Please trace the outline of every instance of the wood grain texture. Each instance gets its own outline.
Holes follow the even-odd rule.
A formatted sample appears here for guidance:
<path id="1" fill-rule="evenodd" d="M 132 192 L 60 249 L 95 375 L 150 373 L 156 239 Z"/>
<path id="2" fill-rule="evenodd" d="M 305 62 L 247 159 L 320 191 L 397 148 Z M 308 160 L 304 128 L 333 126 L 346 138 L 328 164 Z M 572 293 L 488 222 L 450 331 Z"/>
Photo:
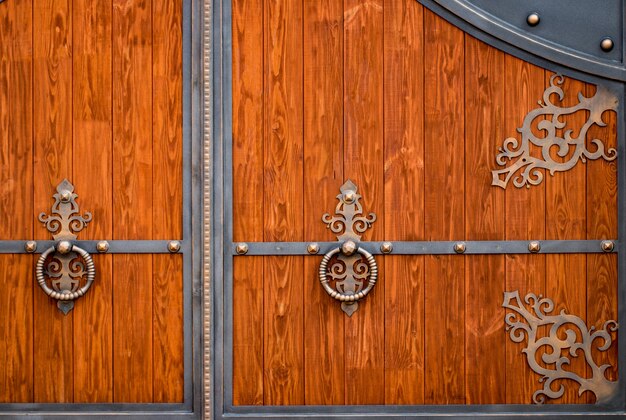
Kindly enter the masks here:
<path id="1" fill-rule="evenodd" d="M 321 220 L 321 215 L 327 212 L 333 213 L 337 203 L 336 196 L 343 181 L 343 3 L 333 0 L 304 0 L 304 7 L 304 165 L 304 240 L 316 241 L 337 239 Z M 340 304 L 323 290 L 318 281 L 319 258 L 304 258 L 304 337 L 305 401 L 307 405 L 343 404 L 345 400 L 344 389 L 344 314 L 340 308 Z"/>
<path id="2" fill-rule="evenodd" d="M 419 3 L 409 0 L 387 0 L 384 4 L 385 9 L 384 18 L 384 182 L 384 227 L 386 240 L 424 240 L 424 148 L 423 87 L 424 81 L 423 66 L 415 64 L 424 62 L 423 31 L 423 8 Z M 385 300 L 385 404 L 423 404 L 424 397 L 424 256 L 390 256 L 385 258 L 385 278 L 393 280 L 386 283 Z"/>
<path id="3" fill-rule="evenodd" d="M 546 185 L 546 238 L 551 239 L 586 239 L 586 165 L 579 163 L 568 171 L 549 176 L 544 181 Z M 574 314 L 585 320 L 587 300 L 586 293 L 587 288 L 586 279 L 586 255 L 572 255 L 558 254 L 546 256 L 546 295 L 555 302 L 554 314 L 564 309 L 567 313 Z M 559 102 L 557 96 L 552 98 L 557 105 L 565 107 L 578 103 L 578 92 L 585 92 L 585 84 L 567 77 L 562 86 L 565 93 L 563 101 Z M 587 403 L 590 392 L 578 397 L 578 386 L 570 382 L 564 384 L 566 389 L 564 396 L 556 402 L 561 403 Z M 566 124 L 565 130 L 572 129 L 574 138 L 586 120 L 584 113 L 581 112 L 561 118 Z M 581 357 L 573 358 L 568 369 L 582 376 L 585 375 L 586 363 Z M 546 74 L 546 85 L 548 85 L 550 74 Z M 553 157 L 560 160 L 558 156 Z"/>
<path id="4" fill-rule="evenodd" d="M 537 100 L 542 97 L 545 85 L 545 70 L 506 54 L 505 61 L 505 84 L 506 88 L 504 122 L 505 131 L 503 137 L 521 136 L 514 130 L 522 125 L 524 117 L 533 109 L 537 107 Z M 529 188 L 508 188 L 505 193 L 506 222 L 505 233 L 505 240 L 539 240 L 546 237 L 545 232 L 545 183 Z M 521 352 L 524 346 L 511 341 L 506 334 L 506 404 L 531 404 L 534 391 L 538 388 L 538 377 L 528 366 L 525 355 Z M 520 296 L 525 296 L 529 293 L 545 294 L 545 255 L 506 255 L 506 291 L 519 291 Z M 533 154 L 539 154 L 539 150 L 534 150 Z"/>
<path id="5" fill-rule="evenodd" d="M 465 173 L 466 195 L 465 227 L 467 240 L 501 240 L 504 236 L 504 190 L 491 185 L 491 171 L 494 151 L 498 148 L 504 136 L 503 118 L 504 110 L 504 54 L 470 36 L 465 36 Z M 505 338 L 502 334 L 502 322 L 505 310 L 499 305 L 505 289 L 505 276 L 504 255 L 481 255 L 466 258 L 465 287 L 466 292 L 465 309 L 465 340 L 466 404 L 500 404 L 505 402 Z"/>
<path id="6" fill-rule="evenodd" d="M 303 149 L 302 143 L 303 129 L 303 99 L 302 2 L 283 0 L 267 0 L 265 4 L 264 15 L 266 35 L 264 39 L 266 64 L 264 68 L 265 109 L 264 122 L 264 241 L 301 241 L 303 230 L 302 223 L 303 201 L 302 193 Z M 265 257 L 264 262 L 264 403 L 270 405 L 283 405 L 302 404 L 304 400 L 303 335 L 303 257 Z"/>
<path id="7" fill-rule="evenodd" d="M 263 0 L 236 0 L 232 2 L 233 54 L 233 233 L 235 241 L 263 241 L 263 212 L 264 208 L 263 173 L 263 155 L 264 133 L 263 129 L 264 101 L 263 94 L 264 88 L 263 67 L 264 59 Z M 263 257 L 247 257 L 234 260 L 233 291 L 233 401 L 234 405 L 263 405 L 263 330 Z"/>
<path id="8" fill-rule="evenodd" d="M 32 159 L 33 155 L 32 134 L 33 127 L 32 114 L 33 99 L 32 80 L 32 4 L 25 0 L 6 3 L 0 10 L 0 99 L 0 168 L 0 183 L 4 186 L 0 192 L 0 216 L 3 222 L 0 226 L 0 238 L 16 240 L 33 237 Z M 33 402 L 33 266 L 32 257 L 27 255 L 1 255 L 0 260 L 0 286 L 3 291 L 0 305 L 0 367 L 0 403 Z"/>
<path id="9" fill-rule="evenodd" d="M 112 208 L 112 138 L 111 59 L 112 10 L 110 3 L 103 1 L 75 0 L 73 4 L 74 55 L 73 60 L 73 162 L 74 182 L 81 210 L 91 212 L 94 220 L 79 234 L 81 239 L 98 239 L 111 238 L 113 229 Z M 74 402 L 113 402 L 112 319 L 112 256 L 94 255 L 97 272 L 97 279 L 87 294 L 76 303 L 73 313 L 82 326 L 74 329 Z"/>
<path id="10" fill-rule="evenodd" d="M 464 37 L 463 32 L 424 9 L 425 59 L 424 65 L 425 161 L 425 240 L 451 240 L 462 238 L 465 234 L 464 211 L 464 128 Z M 425 291 L 425 404 L 465 404 L 464 327 L 465 313 L 464 256 L 427 256 L 425 267 L 426 286 Z"/>
<path id="11" fill-rule="evenodd" d="M 379 220 L 384 220 L 383 197 L 383 39 L 383 0 L 344 0 L 344 177 L 351 180 L 358 186 L 364 211 L 377 213 Z M 384 308 L 385 298 L 384 263 L 378 258 L 379 276 L 376 286 L 366 299 L 359 303 L 359 309 L 350 317 L 344 317 L 345 339 L 345 392 L 346 404 L 384 404 Z M 384 233 L 384 225 L 378 222 L 361 240 L 382 240 Z"/>
<path id="12" fill-rule="evenodd" d="M 153 49 L 152 53 L 153 85 L 152 91 L 153 151 L 153 239 L 182 239 L 183 174 L 182 105 L 182 0 L 154 0 L 152 18 Z M 184 369 L 183 356 L 183 287 L 182 278 L 183 260 L 181 255 L 153 255 L 153 353 L 154 375 L 153 380 L 154 402 L 183 402 Z"/>
<path id="13" fill-rule="evenodd" d="M 152 151 L 152 2 L 148 0 L 114 0 L 113 5 L 113 210 L 114 223 L 113 238 L 118 239 L 152 239 L 153 230 L 151 217 L 153 204 Z M 153 398 L 153 379 L 152 282 L 153 276 L 152 255 L 115 255 L 113 259 L 114 280 L 113 285 L 113 324 L 115 335 L 113 346 L 114 402 L 150 402 Z"/>
<path id="14" fill-rule="evenodd" d="M 587 189 L 586 193 L 587 201 L 587 239 L 605 239 L 618 237 L 617 200 L 617 161 L 609 162 L 600 159 L 587 162 Z M 605 321 L 618 319 L 618 285 L 617 268 L 618 260 L 616 254 L 606 255 L 587 255 L 587 324 L 601 330 Z M 589 150 L 594 150 L 594 146 L 588 143 L 593 139 L 602 139 L 606 147 L 617 148 L 617 116 L 615 112 L 609 111 L 602 116 L 605 123 L 605 127 L 592 126 L 588 132 L 587 141 Z M 598 365 L 608 364 L 612 366 L 605 372 L 605 376 L 611 380 L 617 380 L 618 354 L 617 341 L 612 346 L 607 352 L 601 352 L 596 349 L 593 350 L 593 357 Z M 595 94 L 596 88 L 592 85 L 587 85 L 586 96 L 591 97 Z M 612 338 L 617 339 L 615 333 Z"/>
<path id="15" fill-rule="evenodd" d="M 50 234 L 36 218 L 43 211 L 48 213 L 53 202 L 52 196 L 58 183 L 65 178 L 72 179 L 72 9 L 70 0 L 41 0 L 33 10 L 33 43 L 34 62 L 33 67 L 33 112 L 37 117 L 34 121 L 34 179 L 38 179 L 34 186 L 34 239 L 50 239 Z M 34 402 L 72 402 L 74 362 L 72 343 L 73 335 L 73 313 L 65 317 L 58 309 L 55 301 L 39 291 L 34 294 Z"/>

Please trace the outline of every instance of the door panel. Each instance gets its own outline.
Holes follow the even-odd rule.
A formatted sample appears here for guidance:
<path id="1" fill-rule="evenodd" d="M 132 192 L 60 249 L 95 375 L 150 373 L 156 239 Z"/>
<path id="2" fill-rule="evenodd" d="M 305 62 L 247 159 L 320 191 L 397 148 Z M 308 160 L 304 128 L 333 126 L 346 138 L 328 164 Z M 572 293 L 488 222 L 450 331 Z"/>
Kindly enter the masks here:
<path id="1" fill-rule="evenodd" d="M 364 213 L 375 212 L 377 219 L 362 241 L 467 241 L 596 240 L 617 238 L 617 161 L 587 159 L 566 172 L 546 173 L 542 183 L 524 188 L 492 186 L 495 158 L 506 137 L 522 138 L 517 130 L 553 82 L 554 73 L 501 51 L 468 34 L 415 1 L 355 2 L 271 0 L 251 2 L 232 0 L 233 53 L 233 242 L 271 242 L 277 251 L 284 242 L 322 242 L 335 240 L 320 219 L 335 208 L 338 189 L 349 178 L 358 186 Z M 547 296 L 555 302 L 554 314 L 562 309 L 600 330 L 606 320 L 617 319 L 617 257 L 613 254 L 574 254 L 410 255 L 376 255 L 380 274 L 376 286 L 350 318 L 318 285 L 319 258 L 285 253 L 234 256 L 232 389 L 233 407 L 257 405 L 366 405 L 529 404 L 540 383 L 522 354 L 523 344 L 512 342 L 505 328 L 502 300 L 506 291 Z M 602 117 L 606 125 L 594 125 L 586 135 L 588 150 L 596 150 L 591 141 L 600 138 L 606 147 L 617 147 L 617 113 L 608 110 Z M 597 86 L 566 76 L 562 85 L 563 101 L 549 97 L 558 106 L 567 107 L 595 94 Z M 590 391 L 578 396 L 578 386 L 562 381 L 567 393 L 553 403 L 594 404 Z M 605 352 L 593 351 L 597 362 L 610 364 L 606 378 L 617 378 L 617 342 Z M 575 137 L 590 115 L 581 111 L 562 118 L 561 137 L 571 128 Z M 570 368 L 582 376 L 592 373 L 580 356 Z M 550 155 L 563 163 L 571 158 L 573 149 L 564 156 Z M 536 121 L 531 132 L 543 134 Z"/>

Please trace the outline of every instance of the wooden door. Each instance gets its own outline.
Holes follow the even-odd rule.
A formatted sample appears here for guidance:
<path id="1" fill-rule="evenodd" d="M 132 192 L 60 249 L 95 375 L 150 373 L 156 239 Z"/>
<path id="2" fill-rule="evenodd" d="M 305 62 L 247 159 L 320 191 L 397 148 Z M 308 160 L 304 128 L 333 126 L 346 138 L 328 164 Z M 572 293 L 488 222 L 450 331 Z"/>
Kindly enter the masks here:
<path id="1" fill-rule="evenodd" d="M 178 417 L 198 417 L 199 397 L 193 394 L 193 358 L 191 254 L 192 250 L 190 92 L 191 0 L 7 0 L 0 3 L 0 160 L 1 172 L 0 284 L 3 291 L 0 309 L 0 414 L 75 415 L 103 416 L 123 413 L 151 418 L 158 413 Z M 86 272 L 75 276 L 73 290 L 54 283 L 53 260 L 61 261 L 63 235 L 58 232 L 60 223 L 76 254 L 80 248 L 90 255 L 79 257 L 71 264 L 82 264 Z M 51 293 L 64 296 L 83 288 L 93 271 L 93 283 L 82 297 L 77 297 L 67 314 L 38 285 L 36 266 L 42 263 L 42 278 Z M 92 258 L 93 268 L 86 261 Z"/>
<path id="2" fill-rule="evenodd" d="M 316 416 L 504 415 L 503 413 L 624 412 L 624 400 L 618 380 L 618 358 L 616 323 L 622 293 L 623 264 L 617 265 L 623 223 L 618 222 L 618 190 L 623 191 L 623 83 L 554 57 L 541 58 L 532 45 L 517 48 L 476 29 L 481 24 L 470 12 L 444 1 L 232 0 L 220 9 L 226 35 L 232 37 L 232 57 L 227 49 L 221 68 L 231 70 L 232 86 L 224 84 L 225 95 L 232 95 L 232 109 L 226 107 L 224 188 L 224 271 L 217 270 L 218 328 L 216 415 L 302 418 Z M 341 239 L 327 216 L 345 211 L 350 201 L 341 187 L 351 180 L 365 221 L 355 245 L 373 256 L 377 264 L 377 282 L 351 315 L 343 311 L 339 299 L 365 289 L 375 268 L 369 266 L 369 277 L 353 291 L 338 286 L 333 297 L 323 287 L 334 282 L 331 268 L 320 267 L 324 253 L 339 249 L 346 239 Z M 522 7 L 517 18 L 529 33 L 535 25 L 532 10 Z M 550 25 L 548 9 L 540 11 L 541 25 Z M 600 65 L 606 44 L 594 44 Z M 605 54 L 622 48 L 621 37 Z"/>

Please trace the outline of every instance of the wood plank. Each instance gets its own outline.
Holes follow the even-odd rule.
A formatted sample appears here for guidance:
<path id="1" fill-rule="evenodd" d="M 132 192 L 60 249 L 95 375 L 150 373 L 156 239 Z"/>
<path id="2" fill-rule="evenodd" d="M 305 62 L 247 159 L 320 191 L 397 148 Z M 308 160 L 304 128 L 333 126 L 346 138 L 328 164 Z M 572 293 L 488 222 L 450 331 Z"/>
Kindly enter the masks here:
<path id="1" fill-rule="evenodd" d="M 600 159 L 593 161 L 587 161 L 587 239 L 613 239 L 618 237 L 617 204 L 617 161 L 609 162 Z M 587 255 L 587 324 L 601 330 L 605 321 L 618 319 L 618 283 L 617 268 L 618 260 L 616 254 L 606 255 Z M 605 127 L 592 126 L 588 132 L 587 141 L 589 150 L 594 150 L 595 146 L 589 143 L 593 139 L 602 139 L 606 147 L 617 147 L 617 114 L 611 111 L 603 115 Z M 595 362 L 599 365 L 608 364 L 612 366 L 604 373 L 609 380 L 616 380 L 618 376 L 618 354 L 617 341 L 612 346 L 607 352 L 601 352 L 593 347 L 592 352 Z M 592 85 L 587 85 L 586 97 L 592 97 L 597 89 Z M 612 336 L 616 341 L 616 333 Z"/>
<path id="2" fill-rule="evenodd" d="M 32 87 L 32 5 L 25 0 L 9 2 L 0 7 L 0 91 L 0 165 L 3 169 L 0 173 L 0 182 L 3 187 L 0 193 L 0 216 L 4 222 L 0 226 L 0 238 L 17 240 L 33 237 L 32 158 L 33 154 L 32 137 L 33 122 L 32 117 L 33 96 Z M 33 261 L 30 255 L 1 255 L 0 260 L 0 286 L 3 292 L 0 302 L 0 335 L 3 339 L 0 345 L 0 397 L 0 403 L 33 402 L 33 287 Z"/>
<path id="3" fill-rule="evenodd" d="M 384 158 L 385 170 L 384 191 L 385 201 L 384 216 L 385 240 L 424 240 L 424 163 L 424 140 L 423 87 L 424 79 L 423 66 L 416 64 L 424 62 L 423 35 L 423 6 L 411 0 L 386 0 L 384 18 Z M 385 260 L 385 277 L 392 280 L 385 285 L 385 404 L 424 404 L 424 256 L 387 256 Z"/>
<path id="4" fill-rule="evenodd" d="M 500 141 L 512 136 L 522 139 L 516 131 L 516 127 L 522 127 L 524 117 L 537 106 L 537 101 L 542 97 L 545 83 L 545 70 L 511 56 L 505 55 L 505 79 L 506 87 L 504 121 L 504 132 Z M 539 240 L 545 238 L 545 183 L 529 188 L 516 188 L 510 185 L 505 192 L 506 224 L 505 230 L 506 240 Z M 525 355 L 521 352 L 525 345 L 512 342 L 507 333 L 506 340 L 506 404 L 528 404 L 532 402 L 532 395 L 538 387 L 538 376 L 528 366 Z M 506 255 L 506 291 L 519 291 L 520 296 L 525 297 L 528 293 L 545 294 L 545 255 Z M 533 155 L 540 155 L 540 150 L 533 150 Z"/>
<path id="5" fill-rule="evenodd" d="M 302 2 L 283 0 L 269 0 L 265 2 L 264 16 L 266 32 L 264 50 L 267 63 L 264 67 L 265 114 L 264 119 L 264 241 L 297 241 L 302 239 L 302 225 L 303 203 L 302 191 L 303 131 L 303 97 Z M 302 404 L 304 400 L 303 355 L 303 257 L 266 257 L 264 263 L 264 402 L 268 405 L 283 405 Z"/>
<path id="6" fill-rule="evenodd" d="M 113 0 L 113 216 L 115 221 L 113 233 L 114 239 L 152 239 L 152 117 L 152 66 L 152 2 L 148 0 Z M 113 327 L 116 335 L 113 345 L 114 402 L 149 402 L 153 401 L 152 266 L 152 255 L 115 255 L 113 259 L 113 271 L 115 275 L 113 283 Z"/>
<path id="7" fill-rule="evenodd" d="M 34 177 L 37 181 L 34 186 L 34 207 L 35 239 L 51 239 L 50 234 L 38 220 L 37 216 L 42 212 L 49 213 L 53 202 L 52 195 L 56 190 L 56 185 L 65 178 L 72 180 L 72 9 L 70 0 L 41 0 L 33 10 L 33 27 L 38 29 L 33 32 L 33 82 L 34 124 Z M 74 360 L 72 344 L 73 332 L 73 314 L 66 316 L 59 311 L 55 301 L 38 290 L 34 296 L 34 402 L 73 402 L 73 380 Z"/>
<path id="8" fill-rule="evenodd" d="M 361 203 L 365 212 L 374 212 L 380 220 L 384 220 L 383 195 L 383 14 L 383 0 L 362 1 L 358 0 L 344 0 L 344 177 L 353 181 L 358 187 L 362 198 Z M 345 404 L 384 404 L 384 308 L 385 298 L 384 265 L 382 260 L 378 258 L 379 278 L 376 286 L 351 317 L 344 317 L 345 339 Z M 379 222 L 363 236 L 362 240 L 382 240 L 384 233 L 384 224 Z"/>
<path id="9" fill-rule="evenodd" d="M 81 210 L 92 212 L 93 220 L 80 235 L 81 239 L 103 239 L 112 237 L 112 151 L 111 44 L 112 16 L 110 3 L 103 1 L 76 0 L 73 4 L 74 44 L 73 73 L 73 170 L 76 175 L 74 182 Z M 93 255 L 97 273 L 96 280 L 86 295 L 77 302 L 73 311 L 81 326 L 74 330 L 74 402 L 113 402 L 112 329 L 112 257 L 107 255 Z"/>
<path id="10" fill-rule="evenodd" d="M 263 241 L 263 198 L 263 111 L 263 67 L 264 59 L 263 0 L 234 0 L 232 4 L 233 52 L 233 231 L 234 241 Z M 238 405 L 263 405 L 263 257 L 247 257 L 234 260 L 233 291 L 233 404 Z"/>
<path id="11" fill-rule="evenodd" d="M 155 182 L 153 188 L 153 239 L 182 239 L 183 174 L 182 105 L 182 0 L 154 0 L 153 5 L 153 178 Z M 183 300 L 182 255 L 153 255 L 153 324 L 154 402 L 183 402 L 184 371 L 183 354 Z"/>
<path id="12" fill-rule="evenodd" d="M 553 176 L 546 176 L 546 238 L 551 239 L 586 239 L 586 166 L 580 162 L 567 172 L 557 173 Z M 546 295 L 554 301 L 555 306 L 554 313 L 558 313 L 563 309 L 568 313 L 580 316 L 584 321 L 586 317 L 586 273 L 586 255 L 573 255 L 558 254 L 546 256 Z M 578 103 L 578 92 L 585 92 L 585 84 L 567 77 L 562 87 L 565 93 L 562 103 L 554 94 L 552 100 L 560 107 L 570 106 Z M 555 402 L 562 403 L 588 403 L 589 392 L 578 397 L 578 385 L 568 380 L 564 385 L 566 389 L 563 397 Z M 586 119 L 584 113 L 577 114 L 562 117 L 561 120 L 566 122 L 565 130 L 574 129 L 573 136 L 577 136 Z M 571 364 L 567 369 L 580 375 L 585 375 L 586 363 L 582 357 L 571 357 Z M 565 161 L 570 157 L 560 158 L 554 155 L 555 159 Z M 552 75 L 546 74 L 546 80 Z"/>
<path id="13" fill-rule="evenodd" d="M 329 240 L 337 240 L 321 221 L 321 216 L 327 212 L 332 213 L 337 203 L 336 196 L 343 181 L 343 6 L 341 2 L 330 0 L 304 0 L 304 204 L 304 239 L 312 241 Z M 340 305 L 323 290 L 318 281 L 319 258 L 304 258 L 304 313 L 305 403 L 314 405 L 343 404 L 345 400 L 344 391 L 344 331 L 343 320 L 345 315 L 340 309 Z"/>
<path id="14" fill-rule="evenodd" d="M 491 185 L 492 178 L 491 173 L 494 151 L 498 149 L 504 136 L 503 118 L 504 108 L 504 54 L 473 37 L 465 36 L 465 176 L 466 190 L 465 237 L 469 240 L 502 240 L 504 236 L 504 190 Z M 502 334 L 502 322 L 504 318 L 504 310 L 501 306 L 505 285 L 505 275 L 504 256 L 496 255 L 470 256 L 466 261 L 465 284 L 466 295 L 465 308 L 465 382 L 467 404 L 501 404 L 505 402 L 505 339 Z"/>
<path id="15" fill-rule="evenodd" d="M 464 134 L 464 36 L 461 31 L 429 11 L 424 10 L 425 99 L 424 103 L 425 123 L 425 236 L 427 240 L 453 240 L 464 237 L 464 193 Z M 425 404 L 465 404 L 464 344 L 465 332 L 465 290 L 464 279 L 465 259 L 461 256 L 426 256 L 425 272 Z"/>

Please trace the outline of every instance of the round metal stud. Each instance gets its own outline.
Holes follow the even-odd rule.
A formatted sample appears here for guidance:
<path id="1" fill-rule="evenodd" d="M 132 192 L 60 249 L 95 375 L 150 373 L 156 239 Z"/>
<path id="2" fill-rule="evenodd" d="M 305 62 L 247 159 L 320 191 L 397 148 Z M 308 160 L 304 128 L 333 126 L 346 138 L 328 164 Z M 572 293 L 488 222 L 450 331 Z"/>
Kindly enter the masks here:
<path id="1" fill-rule="evenodd" d="M 350 240 L 348 240 L 341 245 L 341 251 L 344 255 L 349 256 L 353 255 L 357 250 L 358 248 L 355 242 Z"/>
<path id="2" fill-rule="evenodd" d="M 380 247 L 381 252 L 384 254 L 388 254 L 392 252 L 393 248 L 393 246 L 391 242 L 384 242 Z"/>
<path id="3" fill-rule="evenodd" d="M 603 38 L 600 44 L 601 49 L 605 52 L 608 52 L 612 50 L 614 46 L 614 42 L 611 38 L 607 37 L 605 38 Z"/>
<path id="4" fill-rule="evenodd" d="M 540 17 L 538 13 L 534 12 L 528 15 L 526 20 L 528 25 L 532 27 L 536 26 L 538 25 L 540 21 Z"/>
<path id="5" fill-rule="evenodd" d="M 68 241 L 61 241 L 56 245 L 56 250 L 61 254 L 67 254 L 72 251 L 73 245 Z"/>
<path id="6" fill-rule="evenodd" d="M 606 241 L 602 241 L 601 246 L 603 251 L 609 253 L 607 252 L 612 252 L 614 249 L 614 242 L 609 240 L 604 240 Z"/>
<path id="7" fill-rule="evenodd" d="M 307 252 L 310 254 L 316 254 L 319 252 L 320 248 L 319 244 L 315 243 L 310 243 L 307 247 Z"/>
<path id="8" fill-rule="evenodd" d="M 109 243 L 106 241 L 100 241 L 96 244 L 96 248 L 99 253 L 106 253 L 109 249 Z"/>
<path id="9" fill-rule="evenodd" d="M 243 255 L 247 253 L 249 249 L 248 245 L 245 243 L 238 243 L 236 246 L 236 253 L 239 255 Z"/>
<path id="10" fill-rule="evenodd" d="M 71 200 L 72 194 L 69 190 L 63 190 L 61 191 L 60 192 L 60 198 L 61 202 L 67 203 L 68 202 Z"/>
<path id="11" fill-rule="evenodd" d="M 343 199 L 345 203 L 350 204 L 354 203 L 356 199 L 356 193 L 350 189 L 343 194 Z"/>
<path id="12" fill-rule="evenodd" d="M 537 253 L 540 251 L 541 247 L 540 243 L 537 241 L 531 241 L 528 246 L 528 248 L 529 252 L 533 253 Z"/>
<path id="13" fill-rule="evenodd" d="M 462 242 L 458 242 L 454 244 L 454 250 L 456 253 L 461 254 L 465 252 L 466 250 L 466 244 Z"/>
<path id="14" fill-rule="evenodd" d="M 37 247 L 37 243 L 34 241 L 27 241 L 24 246 L 25 251 L 29 253 L 33 253 L 36 251 Z"/>
<path id="15" fill-rule="evenodd" d="M 178 241 L 170 241 L 168 244 L 168 250 L 172 253 L 177 253 L 181 248 L 181 243 Z"/>

